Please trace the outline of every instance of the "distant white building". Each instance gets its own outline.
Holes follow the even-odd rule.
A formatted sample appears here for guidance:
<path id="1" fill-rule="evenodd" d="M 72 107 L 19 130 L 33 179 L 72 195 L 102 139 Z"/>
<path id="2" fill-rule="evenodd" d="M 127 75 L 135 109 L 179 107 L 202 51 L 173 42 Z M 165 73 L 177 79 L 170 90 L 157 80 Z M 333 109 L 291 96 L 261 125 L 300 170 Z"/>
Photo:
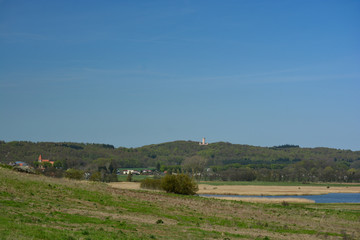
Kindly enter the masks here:
<path id="1" fill-rule="evenodd" d="M 140 172 L 135 170 L 123 170 L 123 174 L 126 175 L 132 174 L 133 175 L 140 175 Z"/>
<path id="2" fill-rule="evenodd" d="M 201 143 L 200 141 L 199 144 L 200 145 L 207 145 L 209 144 L 205 142 L 205 138 L 203 138 Z"/>

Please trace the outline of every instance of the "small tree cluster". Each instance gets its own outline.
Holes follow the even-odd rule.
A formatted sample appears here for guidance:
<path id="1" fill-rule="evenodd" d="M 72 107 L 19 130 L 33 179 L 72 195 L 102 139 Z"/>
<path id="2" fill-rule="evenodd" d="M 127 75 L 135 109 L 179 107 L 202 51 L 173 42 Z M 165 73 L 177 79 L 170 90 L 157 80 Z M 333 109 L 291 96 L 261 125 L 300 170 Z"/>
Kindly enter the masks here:
<path id="1" fill-rule="evenodd" d="M 231 168 L 224 171 L 219 172 L 219 174 L 222 180 L 225 181 L 254 181 L 256 178 L 256 176 L 253 169 L 248 168 Z"/>
<path id="2" fill-rule="evenodd" d="M 187 175 L 185 174 L 181 174 L 177 175 L 167 175 L 161 179 L 161 188 L 167 192 L 186 195 L 194 195 L 198 189 L 198 187 L 195 181 Z"/>
<path id="3" fill-rule="evenodd" d="M 126 181 L 128 182 L 132 182 L 132 174 L 130 174 L 132 173 L 128 174 Z"/>
<path id="4" fill-rule="evenodd" d="M 117 182 L 118 180 L 116 173 L 111 173 L 113 174 L 104 174 L 103 181 L 104 182 Z"/>

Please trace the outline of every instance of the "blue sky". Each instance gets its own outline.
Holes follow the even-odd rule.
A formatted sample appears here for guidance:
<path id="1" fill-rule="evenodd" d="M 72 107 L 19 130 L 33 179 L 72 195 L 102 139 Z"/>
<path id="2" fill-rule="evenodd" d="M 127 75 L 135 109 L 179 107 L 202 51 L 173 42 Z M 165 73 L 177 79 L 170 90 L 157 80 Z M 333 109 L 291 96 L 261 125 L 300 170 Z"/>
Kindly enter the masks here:
<path id="1" fill-rule="evenodd" d="M 360 1 L 343 0 L 335 1 L 316 0 L 304 1 L 98 1 L 32 1 L 0 0 L 0 139 L 7 141 L 17 140 L 36 141 L 65 141 L 113 144 L 117 146 L 133 147 L 177 140 L 200 140 L 205 136 L 209 142 L 227 141 L 232 143 L 266 146 L 286 144 L 297 144 L 303 147 L 330 147 L 344 149 L 360 150 Z"/>

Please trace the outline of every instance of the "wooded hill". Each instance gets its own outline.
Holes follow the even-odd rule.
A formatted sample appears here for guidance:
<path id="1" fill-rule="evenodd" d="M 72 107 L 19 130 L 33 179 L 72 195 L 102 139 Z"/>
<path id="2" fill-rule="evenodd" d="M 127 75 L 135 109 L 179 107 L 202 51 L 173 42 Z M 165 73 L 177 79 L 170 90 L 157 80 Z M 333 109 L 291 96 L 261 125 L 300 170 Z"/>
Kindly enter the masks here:
<path id="1" fill-rule="evenodd" d="M 193 141 L 177 141 L 151 145 L 135 148 L 126 148 L 122 147 L 116 148 L 112 145 L 106 144 L 99 144 L 60 142 L 35 142 L 18 141 L 8 142 L 0 141 L 0 163 L 22 161 L 33 164 L 41 153 L 43 158 L 57 162 L 63 169 L 72 168 L 87 170 L 95 170 L 105 166 L 108 172 L 118 168 L 157 168 L 162 170 L 200 172 L 209 167 L 213 173 L 228 171 L 227 176 L 231 175 L 231 169 L 250 169 L 256 172 L 256 179 L 260 181 L 260 169 L 266 177 L 274 178 L 269 180 L 281 180 L 292 171 L 297 173 L 291 178 L 301 179 L 303 175 L 309 176 L 304 180 L 316 180 L 311 177 L 323 175 L 323 171 L 328 171 L 329 181 L 340 180 L 330 177 L 337 171 L 344 172 L 335 178 L 344 178 L 347 182 L 349 175 L 359 175 L 360 181 L 360 151 L 356 151 L 325 148 L 301 148 L 296 145 L 286 145 L 271 147 L 260 147 L 220 142 L 202 146 Z M 194 161 L 200 162 L 200 166 L 194 166 Z M 253 176 L 244 180 L 255 180 Z"/>

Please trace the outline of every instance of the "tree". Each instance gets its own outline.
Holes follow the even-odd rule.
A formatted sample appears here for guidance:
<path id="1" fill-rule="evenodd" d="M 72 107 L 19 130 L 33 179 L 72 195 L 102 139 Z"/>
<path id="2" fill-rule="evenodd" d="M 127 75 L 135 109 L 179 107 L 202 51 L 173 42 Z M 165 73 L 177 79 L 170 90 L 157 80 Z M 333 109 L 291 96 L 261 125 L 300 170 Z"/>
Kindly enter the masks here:
<path id="1" fill-rule="evenodd" d="M 89 180 L 92 181 L 101 181 L 101 173 L 97 171 L 98 172 L 93 172 L 90 177 Z"/>
<path id="2" fill-rule="evenodd" d="M 167 192 L 172 193 L 187 195 L 194 195 L 198 189 L 198 187 L 195 181 L 187 175 L 185 174 L 180 174 L 178 175 L 167 175 L 161 179 L 161 188 Z"/>
<path id="3" fill-rule="evenodd" d="M 98 172 L 99 171 L 103 170 L 102 169 L 106 171 L 107 172 L 111 173 L 111 170 L 110 168 L 111 164 L 111 159 L 103 158 L 99 158 L 97 159 L 92 163 L 96 164 Z M 114 167 L 111 167 L 112 168 Z"/>
<path id="4" fill-rule="evenodd" d="M 161 167 L 161 166 L 160 162 L 157 162 L 156 166 L 156 170 L 159 171 L 160 171 Z"/>
<path id="5" fill-rule="evenodd" d="M 58 168 L 62 168 L 63 166 L 62 161 L 61 161 L 58 160 L 54 162 L 53 167 Z"/>
<path id="6" fill-rule="evenodd" d="M 183 169 L 187 171 L 191 171 L 194 174 L 203 172 L 207 162 L 207 159 L 196 155 L 185 159 L 182 164 Z"/>
<path id="7" fill-rule="evenodd" d="M 51 163 L 47 162 L 43 162 L 41 163 L 44 168 L 49 168 L 53 166 Z"/>
<path id="8" fill-rule="evenodd" d="M 132 175 L 130 172 L 127 177 L 127 182 L 132 182 Z"/>
<path id="9" fill-rule="evenodd" d="M 331 182 L 329 181 L 334 181 L 335 179 L 336 178 L 334 169 L 330 166 L 328 166 L 323 170 L 322 175 L 322 179 L 320 180 L 325 181 Z"/>
<path id="10" fill-rule="evenodd" d="M 39 167 L 41 163 L 37 161 L 34 161 L 33 164 L 34 167 L 37 168 Z"/>
<path id="11" fill-rule="evenodd" d="M 222 180 L 227 181 L 227 180 L 234 181 L 251 181 L 255 180 L 256 177 L 254 172 L 252 169 L 248 168 L 240 168 L 236 169 L 233 168 L 220 172 L 220 177 L 221 175 Z"/>

